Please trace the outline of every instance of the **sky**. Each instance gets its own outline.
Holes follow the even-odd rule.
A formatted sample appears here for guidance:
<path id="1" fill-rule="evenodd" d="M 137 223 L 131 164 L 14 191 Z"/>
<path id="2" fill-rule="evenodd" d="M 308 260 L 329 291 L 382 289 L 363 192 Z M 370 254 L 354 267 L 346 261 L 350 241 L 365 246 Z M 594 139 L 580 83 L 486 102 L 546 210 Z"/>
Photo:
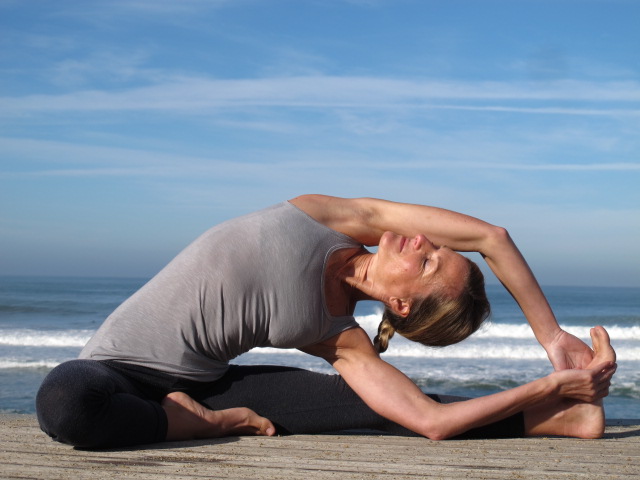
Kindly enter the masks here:
<path id="1" fill-rule="evenodd" d="M 640 286 L 640 2 L 633 0 L 437 0 L 75 0 L 0 0 L 0 275 L 61 275 L 150 277 L 203 231 L 222 221 L 308 192 L 351 197 L 367 196 L 442 207 L 466 213 L 507 228 L 542 285 Z"/>

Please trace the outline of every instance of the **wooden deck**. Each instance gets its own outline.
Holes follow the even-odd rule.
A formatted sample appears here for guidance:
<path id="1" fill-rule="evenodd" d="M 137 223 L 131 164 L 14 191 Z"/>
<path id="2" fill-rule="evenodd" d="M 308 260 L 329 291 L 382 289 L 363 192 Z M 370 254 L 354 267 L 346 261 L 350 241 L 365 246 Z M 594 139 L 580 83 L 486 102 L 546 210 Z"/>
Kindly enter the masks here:
<path id="1" fill-rule="evenodd" d="M 0 415 L 0 478 L 5 479 L 180 479 L 213 478 L 236 479 L 306 479 L 399 479 L 422 478 L 449 479 L 615 479 L 640 478 L 640 420 L 610 421 L 604 440 L 582 440 L 559 438 L 448 441 L 436 442 L 427 439 L 372 435 L 300 435 L 273 438 L 251 437 L 168 443 L 132 449 L 97 451 L 78 450 L 52 441 L 39 430 L 34 415 Z"/>

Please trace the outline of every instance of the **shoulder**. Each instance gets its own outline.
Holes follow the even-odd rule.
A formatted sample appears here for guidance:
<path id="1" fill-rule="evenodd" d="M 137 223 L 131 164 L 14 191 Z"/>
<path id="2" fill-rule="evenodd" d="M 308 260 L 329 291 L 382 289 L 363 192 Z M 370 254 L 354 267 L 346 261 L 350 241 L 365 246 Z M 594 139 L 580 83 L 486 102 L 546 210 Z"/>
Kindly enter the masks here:
<path id="1" fill-rule="evenodd" d="M 321 223 L 334 221 L 338 218 L 349 216 L 354 210 L 358 208 L 359 199 L 337 197 L 318 194 L 306 194 L 294 198 L 288 201 Z"/>
<path id="2" fill-rule="evenodd" d="M 343 331 L 321 342 L 298 349 L 309 354 L 323 358 L 333 365 L 337 360 L 341 360 L 352 358 L 356 356 L 373 357 L 379 357 L 378 353 L 376 352 L 370 339 L 364 330 L 360 327 L 355 327 Z"/>
<path id="3" fill-rule="evenodd" d="M 371 219 L 375 214 L 375 204 L 379 200 L 367 198 L 345 198 L 314 194 L 309 194 L 294 198 L 288 201 L 318 222 L 334 230 L 349 236 L 364 245 L 376 245 L 379 238 L 379 232 L 373 232 Z"/>

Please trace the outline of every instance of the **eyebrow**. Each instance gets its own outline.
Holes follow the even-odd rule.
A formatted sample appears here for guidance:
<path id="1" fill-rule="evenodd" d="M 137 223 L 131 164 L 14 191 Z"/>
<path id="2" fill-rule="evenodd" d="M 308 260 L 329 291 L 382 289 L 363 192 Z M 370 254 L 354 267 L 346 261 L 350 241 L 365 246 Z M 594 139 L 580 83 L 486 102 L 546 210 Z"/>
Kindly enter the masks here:
<path id="1" fill-rule="evenodd" d="M 438 272 L 440 268 L 441 263 L 439 258 L 438 257 L 436 265 L 433 271 L 434 274 Z M 443 246 L 439 246 L 437 250 L 439 250 L 444 247 Z"/>

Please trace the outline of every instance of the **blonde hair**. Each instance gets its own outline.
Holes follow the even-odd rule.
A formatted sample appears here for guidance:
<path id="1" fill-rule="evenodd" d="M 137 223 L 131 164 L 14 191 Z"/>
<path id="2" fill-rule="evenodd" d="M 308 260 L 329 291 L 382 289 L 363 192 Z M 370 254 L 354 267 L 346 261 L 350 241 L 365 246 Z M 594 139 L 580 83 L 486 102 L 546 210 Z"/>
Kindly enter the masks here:
<path id="1" fill-rule="evenodd" d="M 410 312 L 406 317 L 399 316 L 387 307 L 384 312 L 373 344 L 380 354 L 387 350 L 389 341 L 396 332 L 408 339 L 429 346 L 446 346 L 460 342 L 475 332 L 490 314 L 490 305 L 485 292 L 483 274 L 475 263 L 466 258 L 469 264 L 469 269 L 462 292 L 457 297 L 452 298 L 441 291 L 436 292 L 425 298 L 415 300 Z"/>

